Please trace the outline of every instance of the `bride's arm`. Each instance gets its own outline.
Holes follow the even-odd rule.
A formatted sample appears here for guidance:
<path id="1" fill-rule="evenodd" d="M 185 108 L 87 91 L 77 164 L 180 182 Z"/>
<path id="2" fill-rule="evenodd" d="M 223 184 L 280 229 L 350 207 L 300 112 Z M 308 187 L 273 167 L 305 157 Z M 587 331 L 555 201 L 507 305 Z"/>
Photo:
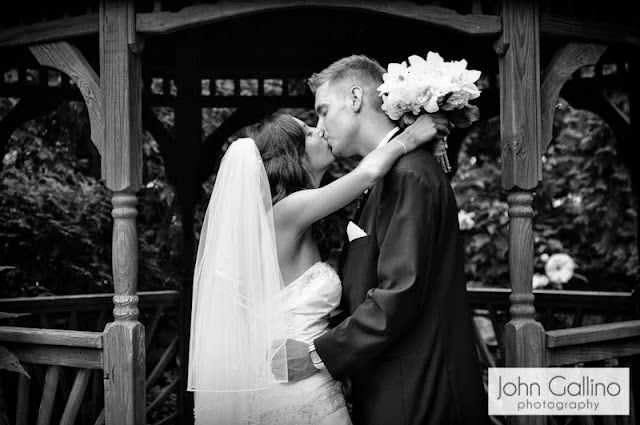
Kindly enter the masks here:
<path id="1" fill-rule="evenodd" d="M 320 188 L 297 191 L 276 204 L 277 214 L 277 221 L 297 233 L 304 232 L 313 223 L 345 206 L 357 198 L 368 188 L 374 185 L 385 176 L 397 159 L 405 153 L 405 146 L 408 153 L 431 140 L 439 134 L 444 135 L 448 134 L 447 121 L 443 116 L 424 114 L 386 145 L 367 154 L 353 171 Z"/>

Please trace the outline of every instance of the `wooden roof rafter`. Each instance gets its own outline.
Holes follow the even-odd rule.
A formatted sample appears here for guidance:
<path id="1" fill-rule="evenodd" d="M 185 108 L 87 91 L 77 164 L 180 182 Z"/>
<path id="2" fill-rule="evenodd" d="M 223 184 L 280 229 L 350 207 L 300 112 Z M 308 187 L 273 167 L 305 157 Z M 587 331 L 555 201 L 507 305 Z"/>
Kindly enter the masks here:
<path id="1" fill-rule="evenodd" d="M 338 3 L 330 0 L 282 0 L 268 3 L 246 3 L 226 2 L 222 1 L 214 4 L 198 4 L 186 7 L 177 12 L 161 12 L 139 13 L 137 17 L 137 29 L 141 34 L 162 35 L 189 28 L 218 22 L 222 20 L 247 16 L 260 13 L 300 8 L 327 8 L 379 13 L 389 16 L 404 18 L 471 35 L 494 36 L 501 33 L 502 29 L 501 20 L 498 16 L 474 14 L 462 15 L 451 9 L 432 5 L 419 5 L 411 1 L 397 1 L 392 3 L 384 1 L 351 0 Z"/>
<path id="2" fill-rule="evenodd" d="M 227 19 L 243 17 L 267 11 L 274 11 L 310 7 L 365 11 L 403 18 L 466 34 L 493 37 L 502 33 L 502 21 L 499 16 L 475 14 L 462 15 L 451 9 L 430 5 L 418 5 L 409 1 L 394 3 L 392 7 L 388 2 L 352 0 L 338 4 L 329 0 L 304 1 L 300 0 L 283 0 L 273 3 L 268 7 L 256 4 L 221 1 L 215 4 L 198 4 L 186 7 L 177 12 L 157 11 L 138 13 L 136 17 L 137 32 L 142 35 L 164 35 L 185 29 L 218 22 Z M 0 29 L 0 48 L 27 45 L 64 39 L 67 40 L 90 36 L 98 36 L 99 18 L 98 13 L 88 13 L 83 15 L 69 17 Z M 640 29 L 634 26 L 608 23 L 541 12 L 540 21 L 540 31 L 542 36 L 562 37 L 640 47 Z"/>

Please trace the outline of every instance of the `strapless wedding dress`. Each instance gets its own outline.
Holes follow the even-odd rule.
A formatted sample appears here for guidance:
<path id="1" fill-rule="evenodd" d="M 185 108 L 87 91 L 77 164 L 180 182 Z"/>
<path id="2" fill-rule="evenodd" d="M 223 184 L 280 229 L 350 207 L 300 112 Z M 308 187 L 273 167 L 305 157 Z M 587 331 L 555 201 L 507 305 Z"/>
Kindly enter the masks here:
<path id="1" fill-rule="evenodd" d="M 260 414 L 260 425 L 351 425 L 342 390 L 341 383 L 333 379 L 327 370 L 323 368 L 309 377 L 297 382 L 274 385 L 262 394 L 265 405 L 270 409 Z M 328 316 L 339 306 L 342 290 L 339 277 L 329 264 L 319 261 L 281 291 L 281 295 L 291 324 L 286 337 L 309 344 L 329 330 Z"/>

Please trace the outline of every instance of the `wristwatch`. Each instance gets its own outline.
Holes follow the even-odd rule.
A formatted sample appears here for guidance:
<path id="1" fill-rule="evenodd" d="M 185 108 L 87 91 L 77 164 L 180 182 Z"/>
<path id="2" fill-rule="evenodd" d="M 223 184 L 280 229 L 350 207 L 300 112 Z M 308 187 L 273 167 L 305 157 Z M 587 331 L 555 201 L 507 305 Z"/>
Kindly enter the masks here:
<path id="1" fill-rule="evenodd" d="M 324 363 L 317 352 L 314 343 L 309 344 L 309 354 L 313 364 L 316 369 L 325 369 L 326 367 Z"/>

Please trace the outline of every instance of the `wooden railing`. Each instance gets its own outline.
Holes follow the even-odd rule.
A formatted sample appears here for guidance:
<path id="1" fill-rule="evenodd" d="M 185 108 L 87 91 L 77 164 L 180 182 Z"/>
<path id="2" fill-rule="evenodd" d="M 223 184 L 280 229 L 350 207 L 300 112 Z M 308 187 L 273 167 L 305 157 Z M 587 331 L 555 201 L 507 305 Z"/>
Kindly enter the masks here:
<path id="1" fill-rule="evenodd" d="M 0 343 L 8 348 L 22 363 L 31 365 L 27 369 L 42 388 L 40 403 L 33 403 L 31 395 L 37 392 L 31 390 L 31 380 L 22 374 L 17 377 L 15 420 L 16 425 L 25 425 L 29 423 L 29 413 L 35 411 L 34 407 L 38 405 L 37 424 L 49 424 L 54 416 L 55 401 L 59 388 L 63 388 L 64 408 L 58 415 L 60 424 L 70 425 L 74 423 L 78 414 L 93 370 L 98 370 L 102 376 L 103 358 L 103 332 L 64 331 L 2 326 L 0 330 Z M 62 367 L 73 368 L 74 380 L 70 391 Z M 47 369 L 43 376 L 40 368 L 34 366 L 39 364 Z"/>
<path id="2" fill-rule="evenodd" d="M 640 320 L 631 320 L 621 322 L 593 325 L 567 329 L 560 329 L 546 332 L 546 359 L 548 367 L 629 367 L 633 376 L 633 367 L 640 365 Z M 603 423 L 607 425 L 634 425 L 638 423 L 636 415 L 637 396 L 638 388 L 634 386 L 634 380 L 630 376 L 630 400 L 628 416 L 606 416 L 601 418 Z M 596 422 L 591 417 L 580 417 L 580 424 L 591 425 Z M 550 425 L 556 423 L 549 421 Z"/>
<path id="3" fill-rule="evenodd" d="M 607 292 L 585 291 L 555 290 L 533 290 L 535 298 L 534 304 L 537 318 L 547 331 L 563 328 L 574 328 L 586 325 L 616 322 L 632 319 L 637 315 L 638 307 L 634 303 L 634 299 L 631 292 Z M 482 317 L 491 321 L 497 342 L 497 347 L 487 347 L 501 351 L 494 354 L 500 358 L 500 352 L 504 352 L 503 337 L 504 326 L 509 320 L 509 296 L 512 290 L 505 288 L 468 288 L 467 292 L 469 297 L 470 306 L 476 316 Z"/>
<path id="4" fill-rule="evenodd" d="M 72 423 L 75 417 L 78 423 L 104 424 L 103 406 L 102 331 L 107 321 L 112 320 L 112 294 L 97 294 L 49 297 L 0 299 L 0 311 L 31 313 L 13 320 L 12 326 L 0 326 L 0 345 L 8 346 L 26 364 L 33 380 L 17 376 L 2 382 L 5 396 L 13 407 L 12 414 L 16 424 L 36 423 L 27 419 L 29 410 L 43 416 L 37 423 L 48 423 L 45 418 L 60 418 L 61 423 Z M 640 321 L 627 321 L 634 317 L 636 309 L 630 293 L 535 290 L 535 303 L 538 319 L 545 325 L 548 366 L 562 366 L 606 361 L 609 366 L 619 364 L 640 351 Z M 180 341 L 176 326 L 176 314 L 180 294 L 176 291 L 139 292 L 140 321 L 145 325 L 147 356 L 147 390 L 152 394 L 147 403 L 147 423 L 168 423 L 178 415 L 177 406 L 167 413 L 166 401 L 180 390 L 180 377 L 178 373 L 164 373 L 176 366 L 176 355 Z M 502 331 L 509 318 L 509 289 L 495 288 L 468 288 L 470 307 L 475 316 L 491 320 L 497 343 L 492 344 L 476 331 L 476 344 L 485 367 L 501 366 L 503 347 Z M 164 404 L 162 421 L 157 414 Z M 55 408 L 54 400 L 65 406 Z M 43 392 L 35 391 L 33 387 L 43 388 Z M 599 324 L 587 326 L 580 325 L 594 322 Z M 37 395 L 42 399 L 38 402 L 33 397 Z M 9 391 L 9 385 L 17 391 Z"/>
<path id="5" fill-rule="evenodd" d="M 103 332 L 106 322 L 112 320 L 112 294 L 66 296 L 4 299 L 0 300 L 0 311 L 30 314 L 13 319 L 11 326 L 0 326 L 0 344 L 8 347 L 26 367 L 32 379 L 16 374 L 3 373 L 0 382 L 5 405 L 16 425 L 45 424 L 58 421 L 62 424 L 83 423 L 104 424 L 104 379 L 108 379 L 108 372 L 103 371 L 103 355 L 104 351 Z M 176 291 L 139 292 L 140 321 L 145 325 L 145 343 L 147 351 L 147 391 L 148 396 L 147 423 L 168 423 L 179 414 L 176 404 L 167 405 L 160 411 L 167 399 L 178 390 L 180 375 L 170 371 L 177 368 L 176 356 L 180 339 L 175 325 L 177 321 L 176 312 L 180 294 Z M 28 413 L 38 411 L 37 417 Z M 33 399 L 40 396 L 40 402 Z"/>
<path id="6" fill-rule="evenodd" d="M 536 315 L 546 330 L 545 335 L 546 364 L 550 367 L 629 367 L 633 361 L 636 368 L 640 362 L 640 320 L 631 320 L 638 318 L 640 309 L 630 292 L 599 292 L 552 290 L 534 290 Z M 494 288 L 469 288 L 468 292 L 471 306 L 475 316 L 490 320 L 497 342 L 492 345 L 481 337 L 477 328 L 476 343 L 481 361 L 485 367 L 504 366 L 504 351 L 503 332 L 505 323 L 509 320 L 509 301 L 510 289 Z M 630 416 L 604 416 L 597 419 L 588 416 L 574 417 L 563 417 L 563 422 L 558 418 L 549 415 L 547 423 L 551 425 L 570 422 L 585 425 L 601 424 L 606 425 L 633 425 L 637 423 L 634 410 L 633 380 L 631 386 Z M 495 425 L 506 423 L 505 418 L 492 418 Z"/>

